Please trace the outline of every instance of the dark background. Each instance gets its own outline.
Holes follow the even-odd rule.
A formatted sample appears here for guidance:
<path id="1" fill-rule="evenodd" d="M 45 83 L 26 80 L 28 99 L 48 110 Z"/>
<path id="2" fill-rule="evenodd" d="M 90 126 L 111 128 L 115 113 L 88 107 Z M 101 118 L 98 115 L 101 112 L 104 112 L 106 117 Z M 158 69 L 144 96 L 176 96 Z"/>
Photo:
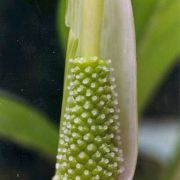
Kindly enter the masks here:
<path id="1" fill-rule="evenodd" d="M 21 97 L 41 111 L 46 113 L 58 127 L 59 120 L 63 87 L 64 61 L 64 53 L 60 45 L 57 32 L 56 24 L 57 0 L 44 0 L 33 0 L 28 2 L 27 0 L 0 0 L 0 88 Z M 42 157 L 26 149 L 20 147 L 10 142 L 0 139 L 0 173 L 3 177 L 3 180 L 21 179 L 24 180 L 50 180 L 54 172 L 54 162 L 49 162 Z M 179 112 L 179 95 L 180 65 L 177 65 L 167 76 L 161 85 L 144 112 L 143 119 L 154 117 L 158 117 L 159 119 L 170 116 L 171 117 L 177 117 Z M 137 167 L 142 168 L 141 160 L 141 156 Z"/>

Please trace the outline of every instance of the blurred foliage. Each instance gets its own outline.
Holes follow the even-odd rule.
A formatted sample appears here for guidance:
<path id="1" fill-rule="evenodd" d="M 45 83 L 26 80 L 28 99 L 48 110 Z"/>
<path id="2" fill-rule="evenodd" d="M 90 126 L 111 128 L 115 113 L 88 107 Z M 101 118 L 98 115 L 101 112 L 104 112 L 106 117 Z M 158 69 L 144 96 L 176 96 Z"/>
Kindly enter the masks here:
<path id="1" fill-rule="evenodd" d="M 149 101 L 161 83 L 164 78 L 175 63 L 180 52 L 180 5 L 179 0 L 158 0 L 160 1 L 153 0 L 149 0 L 145 1 L 141 0 L 134 0 L 133 3 L 135 19 L 135 23 L 137 31 L 137 46 L 138 68 L 138 93 L 139 111 L 142 112 Z"/>
<path id="2" fill-rule="evenodd" d="M 157 161 L 157 160 L 152 157 L 147 156 L 143 154 L 141 155 L 139 155 L 138 160 L 137 167 L 138 171 L 135 173 L 134 180 L 157 180 L 159 179 L 159 175 L 162 171 L 162 165 L 158 162 Z"/>
<path id="3" fill-rule="evenodd" d="M 139 112 L 142 113 L 144 109 L 164 79 L 176 62 L 177 58 L 180 53 L 180 5 L 179 0 L 132 0 L 133 7 L 134 11 L 137 43 L 138 79 L 138 92 Z M 25 103 L 23 103 L 19 100 L 3 93 L 0 93 L 0 136 L 21 145 L 34 150 L 48 157 L 55 157 L 58 134 L 56 127 L 52 124 L 48 118 L 35 110 Z M 58 2 L 57 21 L 57 27 L 61 46 L 65 53 L 67 42 L 67 34 L 68 30 L 64 23 L 66 0 L 61 0 Z M 162 180 L 180 180 L 180 160 L 179 147 L 178 149 L 175 158 L 163 171 Z M 148 162 L 147 164 L 140 167 L 142 171 L 136 178 L 139 180 L 142 179 L 151 179 L 155 177 L 158 179 L 158 172 L 162 167 L 156 162 Z M 53 4 L 50 0 L 25 0 L 36 6 L 40 16 L 44 13 L 48 13 L 51 8 L 52 8 Z M 152 172 L 149 171 L 150 168 Z"/>
<path id="4" fill-rule="evenodd" d="M 178 146 L 175 153 L 174 152 L 174 156 L 173 158 L 169 164 L 167 164 L 162 173 L 160 180 L 179 180 L 180 178 L 180 144 L 178 144 Z"/>
<path id="5" fill-rule="evenodd" d="M 56 153 L 56 149 L 58 137 L 57 129 L 55 127 L 50 121 L 49 119 L 26 104 L 21 102 L 19 102 L 21 101 L 16 99 L 3 94 L 4 93 L 0 93 L 0 136 L 4 138 L 9 139 L 23 146 L 25 146 L 49 157 L 54 157 Z"/>

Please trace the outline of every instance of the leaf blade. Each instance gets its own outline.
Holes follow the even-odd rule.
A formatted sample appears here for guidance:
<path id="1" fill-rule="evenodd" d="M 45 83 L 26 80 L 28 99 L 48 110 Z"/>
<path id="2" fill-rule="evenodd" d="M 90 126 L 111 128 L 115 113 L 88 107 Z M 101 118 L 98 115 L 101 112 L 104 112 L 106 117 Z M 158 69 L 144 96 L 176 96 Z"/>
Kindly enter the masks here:
<path id="1" fill-rule="evenodd" d="M 28 106 L 18 101 L 13 100 L 10 98 L 6 96 L 0 95 L 0 136 L 7 139 L 34 150 L 43 154 L 51 158 L 56 154 L 56 148 L 57 144 L 58 134 L 56 129 L 52 123 L 50 123 L 49 119 Z"/>
<path id="2" fill-rule="evenodd" d="M 132 2 L 134 13 L 134 17 L 136 29 L 136 34 L 137 44 L 138 44 L 142 37 L 142 33 L 143 35 L 145 31 L 151 18 L 153 13 L 155 12 L 158 1 L 156 0 L 145 0 L 147 1 L 139 0 L 132 0 Z"/>
<path id="3" fill-rule="evenodd" d="M 148 25 L 147 31 L 142 34 L 141 41 L 138 45 L 138 92 L 139 112 L 143 112 L 145 105 L 149 102 L 150 98 L 154 95 L 154 93 L 159 86 L 163 79 L 174 65 L 176 61 L 176 59 L 180 52 L 180 14 L 179 16 L 180 4 L 178 0 L 171 1 L 167 0 L 165 1 L 160 1 L 157 9 L 156 10 L 155 14 L 152 15 L 150 22 Z"/>

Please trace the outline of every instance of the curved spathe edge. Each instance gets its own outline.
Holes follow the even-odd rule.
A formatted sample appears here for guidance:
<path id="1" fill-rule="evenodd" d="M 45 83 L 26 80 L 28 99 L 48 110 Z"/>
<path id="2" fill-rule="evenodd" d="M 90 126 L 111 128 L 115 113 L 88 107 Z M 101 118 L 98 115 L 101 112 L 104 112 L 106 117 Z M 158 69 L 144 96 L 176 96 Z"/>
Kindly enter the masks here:
<path id="1" fill-rule="evenodd" d="M 137 158 L 138 144 L 137 107 L 136 77 L 136 55 L 135 36 L 134 23 L 131 2 L 130 0 L 113 0 L 111 1 L 105 0 L 105 11 L 104 26 L 102 36 L 102 57 L 106 59 L 112 59 L 112 65 L 114 68 L 114 75 L 116 79 L 117 90 L 119 95 L 119 102 L 121 111 L 120 116 L 121 125 L 122 129 L 122 140 L 124 151 L 124 155 L 125 159 L 124 161 L 125 171 L 120 175 L 119 180 L 131 180 L 133 177 L 136 165 Z"/>

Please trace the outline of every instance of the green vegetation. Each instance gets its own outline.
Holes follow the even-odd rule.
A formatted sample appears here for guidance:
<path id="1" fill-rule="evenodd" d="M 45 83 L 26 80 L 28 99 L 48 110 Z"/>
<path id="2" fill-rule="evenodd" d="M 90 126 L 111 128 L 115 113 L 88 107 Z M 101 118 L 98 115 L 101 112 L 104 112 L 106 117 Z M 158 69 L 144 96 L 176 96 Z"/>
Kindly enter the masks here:
<path id="1" fill-rule="evenodd" d="M 137 58 L 138 80 L 138 109 L 141 115 L 153 97 L 167 75 L 175 65 L 180 52 L 180 5 L 179 0 L 132 0 L 135 20 L 137 43 Z M 33 150 L 38 153 L 51 158 L 55 157 L 58 139 L 58 131 L 54 124 L 52 124 L 48 118 L 35 110 L 25 103 L 21 102 L 17 99 L 3 93 L 0 93 L 0 137 L 14 142 L 22 146 Z M 66 0 L 60 0 L 58 6 L 57 24 L 60 42 L 61 46 L 65 53 L 67 41 L 67 33 L 68 29 L 64 24 Z M 161 176 L 163 180 L 168 178 L 170 179 L 177 180 L 179 176 L 179 150 L 176 154 L 174 162 L 170 163 L 168 167 L 165 168 L 164 175 Z M 76 38 L 71 34 L 71 39 L 68 46 L 67 58 L 74 57 L 76 47 L 78 43 Z M 95 124 L 94 129 L 99 128 L 102 130 L 97 130 L 96 133 L 101 133 L 106 123 L 110 123 L 106 118 L 103 127 Z M 79 115 L 74 114 L 75 117 L 79 119 L 80 124 L 77 126 L 81 127 L 82 119 Z M 87 103 L 88 107 L 92 105 L 98 110 L 98 104 Z M 82 156 L 84 159 L 90 153 L 87 149 Z M 81 138 L 85 135 L 87 128 L 81 129 L 84 134 L 80 134 Z M 94 150 L 98 144 L 92 144 L 90 149 Z M 112 149 L 118 145 L 110 144 L 108 148 Z M 100 145 L 107 144 L 108 140 L 106 140 Z M 64 144 L 65 148 L 67 148 L 71 145 Z M 83 97 L 78 100 L 87 101 Z M 93 136 L 95 132 L 92 132 L 89 136 Z M 109 82 L 103 86 L 110 85 Z M 77 129 L 74 133 L 80 132 Z M 72 124 L 72 129 L 76 125 Z M 110 173 L 115 173 L 111 171 L 107 171 Z M 77 142 L 74 147 L 78 146 Z M 82 68 L 79 64 L 78 68 Z M 85 169 L 83 170 L 86 175 Z M 93 81 L 91 79 L 87 81 Z"/>
<path id="2" fill-rule="evenodd" d="M 32 108 L 28 105 L 22 102 L 20 102 L 17 99 L 8 97 L 8 95 L 4 95 L 4 93 L 0 93 L 0 136 L 4 138 L 8 139 L 28 148 L 35 150 L 35 151 L 44 155 L 52 159 L 54 155 L 55 157 L 58 137 L 58 133 L 57 129 L 50 121 L 46 116 L 38 112 Z"/>

